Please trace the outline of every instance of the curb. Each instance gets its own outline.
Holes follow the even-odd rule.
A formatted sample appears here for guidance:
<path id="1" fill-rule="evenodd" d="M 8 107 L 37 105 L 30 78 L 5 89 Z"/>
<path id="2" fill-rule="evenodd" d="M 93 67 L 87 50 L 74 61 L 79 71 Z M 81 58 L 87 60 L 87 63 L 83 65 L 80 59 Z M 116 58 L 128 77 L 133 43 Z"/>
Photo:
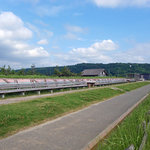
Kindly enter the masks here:
<path id="1" fill-rule="evenodd" d="M 110 130 L 112 130 L 120 123 L 135 109 L 141 102 L 145 100 L 145 98 L 150 94 L 147 94 L 135 104 L 130 108 L 122 115 L 116 120 L 111 124 L 97 136 L 91 141 L 82 149 L 80 150 L 90 150 L 96 146 L 99 142 L 101 140 L 106 136 L 108 136 L 106 135 L 112 131 Z"/>

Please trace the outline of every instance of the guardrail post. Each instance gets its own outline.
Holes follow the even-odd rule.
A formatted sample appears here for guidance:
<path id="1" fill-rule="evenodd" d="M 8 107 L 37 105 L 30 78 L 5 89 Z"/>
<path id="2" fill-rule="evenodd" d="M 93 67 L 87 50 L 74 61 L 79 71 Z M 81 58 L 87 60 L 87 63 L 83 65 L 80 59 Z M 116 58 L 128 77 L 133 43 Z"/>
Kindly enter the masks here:
<path id="1" fill-rule="evenodd" d="M 2 96 L 0 96 L 4 99 L 5 98 L 5 94 L 2 94 Z"/>
<path id="2" fill-rule="evenodd" d="M 20 93 L 22 94 L 23 97 L 25 94 L 25 92 Z"/>
<path id="3" fill-rule="evenodd" d="M 53 90 L 50 90 L 51 93 L 53 93 Z"/>
<path id="4" fill-rule="evenodd" d="M 70 92 L 72 89 L 73 88 L 70 88 Z"/>
<path id="5" fill-rule="evenodd" d="M 37 91 L 37 94 L 40 95 L 40 91 Z"/>

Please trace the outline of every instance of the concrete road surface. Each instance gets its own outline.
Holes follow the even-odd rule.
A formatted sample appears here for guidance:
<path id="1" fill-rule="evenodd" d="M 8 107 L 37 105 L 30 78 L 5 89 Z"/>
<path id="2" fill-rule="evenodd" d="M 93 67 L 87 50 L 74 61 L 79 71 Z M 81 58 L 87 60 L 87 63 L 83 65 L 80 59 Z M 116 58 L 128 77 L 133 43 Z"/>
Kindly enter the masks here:
<path id="1" fill-rule="evenodd" d="M 0 141 L 0 150 L 80 150 L 101 132 L 110 124 L 113 122 L 124 113 L 132 106 L 148 93 L 150 92 L 150 85 L 148 85 L 133 91 L 124 94 L 103 102 L 98 103 L 91 106 L 82 110 L 65 116 L 52 121 L 46 123 L 21 132 L 15 135 L 9 137 Z"/>

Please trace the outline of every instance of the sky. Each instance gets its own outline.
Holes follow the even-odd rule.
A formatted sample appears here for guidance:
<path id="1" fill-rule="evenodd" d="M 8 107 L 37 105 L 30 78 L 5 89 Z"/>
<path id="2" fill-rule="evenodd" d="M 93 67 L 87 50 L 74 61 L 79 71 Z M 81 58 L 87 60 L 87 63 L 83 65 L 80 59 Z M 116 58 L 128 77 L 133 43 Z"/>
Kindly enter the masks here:
<path id="1" fill-rule="evenodd" d="M 28 68 L 33 64 L 37 67 L 41 67 L 71 65 L 81 63 L 105 63 L 103 64 L 120 62 L 125 63 L 150 63 L 150 0 L 4 0 L 0 0 L 0 67 L 4 65 L 10 65 L 13 69 Z"/>

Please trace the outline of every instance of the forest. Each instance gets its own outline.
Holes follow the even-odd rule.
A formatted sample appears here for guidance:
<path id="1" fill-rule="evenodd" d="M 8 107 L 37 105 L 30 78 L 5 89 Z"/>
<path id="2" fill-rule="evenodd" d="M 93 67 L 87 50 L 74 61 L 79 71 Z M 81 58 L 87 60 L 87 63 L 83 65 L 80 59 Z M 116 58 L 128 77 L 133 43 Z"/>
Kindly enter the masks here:
<path id="1" fill-rule="evenodd" d="M 102 68 L 106 70 L 110 77 L 111 76 L 117 76 L 124 77 L 127 75 L 125 74 L 134 73 L 139 73 L 141 74 L 150 73 L 150 64 L 146 64 L 130 63 L 111 63 L 107 64 L 97 63 L 82 63 L 80 64 L 64 66 L 45 67 L 43 67 L 39 68 L 31 66 L 31 68 L 24 68 L 17 70 L 13 70 L 9 65 L 8 67 L 4 66 L 0 68 L 0 74 L 3 75 L 17 74 L 18 75 L 43 75 L 50 76 L 54 75 L 59 76 L 79 76 L 84 69 L 97 69 Z"/>

